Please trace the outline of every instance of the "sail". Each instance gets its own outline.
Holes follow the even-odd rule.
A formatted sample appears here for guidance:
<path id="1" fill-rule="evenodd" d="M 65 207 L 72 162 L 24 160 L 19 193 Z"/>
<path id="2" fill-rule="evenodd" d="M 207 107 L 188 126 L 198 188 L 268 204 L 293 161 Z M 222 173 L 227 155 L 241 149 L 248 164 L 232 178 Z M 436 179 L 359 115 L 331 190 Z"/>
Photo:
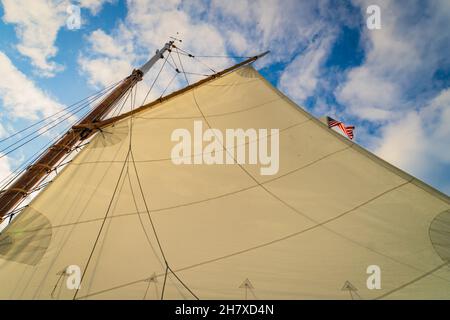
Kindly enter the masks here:
<path id="1" fill-rule="evenodd" d="M 450 202 L 448 197 L 385 162 L 332 130 L 289 100 L 249 65 L 193 88 L 163 102 L 103 128 L 58 176 L 0 235 L 0 299 L 185 299 L 389 299 L 450 298 Z M 202 152 L 182 155 L 193 163 L 176 163 L 173 158 L 173 131 L 182 128 L 195 136 L 195 124 L 221 132 L 231 128 L 264 130 L 255 139 L 249 138 L 243 142 L 247 148 L 271 144 L 274 138 L 279 142 L 279 168 L 274 174 L 261 174 L 262 163 L 207 164 L 194 162 L 209 152 L 204 148 L 196 148 Z M 235 156 L 237 147 L 224 147 L 215 156 Z M 75 275 L 82 279 L 78 287 Z"/>

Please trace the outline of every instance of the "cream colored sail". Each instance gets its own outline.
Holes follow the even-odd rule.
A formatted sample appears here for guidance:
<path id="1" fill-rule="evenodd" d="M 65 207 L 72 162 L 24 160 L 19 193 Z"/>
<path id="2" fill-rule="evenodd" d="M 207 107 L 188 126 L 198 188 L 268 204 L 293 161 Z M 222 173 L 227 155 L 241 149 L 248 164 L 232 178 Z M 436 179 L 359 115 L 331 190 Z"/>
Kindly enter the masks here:
<path id="1" fill-rule="evenodd" d="M 450 203 L 447 197 L 379 159 L 331 130 L 287 99 L 251 67 L 245 67 L 175 97 L 152 109 L 146 110 L 103 129 L 91 142 L 0 236 L 0 299 L 160 299 L 163 291 L 165 299 L 300 299 L 450 298 L 450 270 L 447 264 L 450 254 Z M 276 175 L 260 175 L 260 165 L 175 165 L 170 158 L 174 143 L 170 138 L 174 129 L 185 128 L 192 131 L 194 121 L 202 121 L 204 128 L 212 127 L 223 131 L 228 128 L 279 128 L 280 170 Z M 367 268 L 375 265 L 381 269 L 381 289 L 369 289 Z M 82 276 L 81 286 L 78 290 L 69 287 L 74 275 L 65 271 L 68 266 L 79 266 Z"/>

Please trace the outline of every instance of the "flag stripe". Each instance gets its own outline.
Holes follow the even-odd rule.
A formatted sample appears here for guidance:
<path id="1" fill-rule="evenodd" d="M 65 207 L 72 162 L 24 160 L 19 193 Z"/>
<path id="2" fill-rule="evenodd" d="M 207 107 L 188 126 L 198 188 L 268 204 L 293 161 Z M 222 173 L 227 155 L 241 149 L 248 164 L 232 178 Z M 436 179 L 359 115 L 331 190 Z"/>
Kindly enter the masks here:
<path id="1" fill-rule="evenodd" d="M 345 126 L 345 124 L 332 118 L 327 116 L 327 123 L 329 128 L 331 128 L 337 126 L 338 126 L 343 133 L 347 135 L 348 138 L 352 140 L 354 136 L 353 130 L 356 128 L 353 126 Z"/>

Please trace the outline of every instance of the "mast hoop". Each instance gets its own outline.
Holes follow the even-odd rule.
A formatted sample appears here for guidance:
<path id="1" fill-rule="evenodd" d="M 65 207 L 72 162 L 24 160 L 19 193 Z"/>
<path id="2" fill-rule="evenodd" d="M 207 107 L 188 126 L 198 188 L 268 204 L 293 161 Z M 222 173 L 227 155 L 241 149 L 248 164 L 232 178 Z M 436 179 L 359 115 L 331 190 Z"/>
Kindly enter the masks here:
<path id="1" fill-rule="evenodd" d="M 24 189 L 20 188 L 11 188 L 3 191 L 5 192 L 3 193 L 20 193 L 25 196 L 26 195 L 29 193 Z"/>
<path id="2" fill-rule="evenodd" d="M 37 164 L 33 164 L 27 168 L 29 169 L 27 170 L 35 170 L 44 169 L 48 172 L 50 172 L 54 169 L 50 166 L 45 164 L 39 163 L 35 163 Z"/>

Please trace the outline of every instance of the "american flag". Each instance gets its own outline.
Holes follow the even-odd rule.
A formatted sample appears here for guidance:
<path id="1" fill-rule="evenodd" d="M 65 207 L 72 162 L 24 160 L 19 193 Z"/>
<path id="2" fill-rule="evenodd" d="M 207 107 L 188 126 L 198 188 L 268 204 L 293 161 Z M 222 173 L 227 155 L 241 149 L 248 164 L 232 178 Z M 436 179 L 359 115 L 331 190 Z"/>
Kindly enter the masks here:
<path id="1" fill-rule="evenodd" d="M 330 117 L 327 117 L 327 119 L 328 127 L 331 128 L 340 124 L 340 122 Z"/>
<path id="2" fill-rule="evenodd" d="M 337 126 L 341 129 L 342 132 L 348 136 L 348 138 L 352 140 L 354 136 L 353 130 L 356 128 L 353 126 L 345 126 L 345 124 L 330 117 L 327 117 L 327 123 L 329 128 L 331 128 Z"/>

